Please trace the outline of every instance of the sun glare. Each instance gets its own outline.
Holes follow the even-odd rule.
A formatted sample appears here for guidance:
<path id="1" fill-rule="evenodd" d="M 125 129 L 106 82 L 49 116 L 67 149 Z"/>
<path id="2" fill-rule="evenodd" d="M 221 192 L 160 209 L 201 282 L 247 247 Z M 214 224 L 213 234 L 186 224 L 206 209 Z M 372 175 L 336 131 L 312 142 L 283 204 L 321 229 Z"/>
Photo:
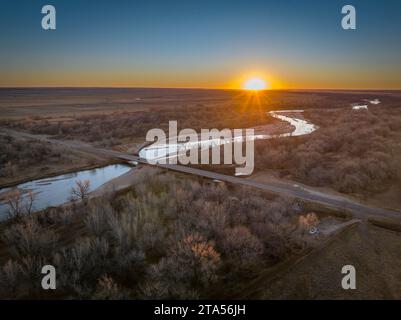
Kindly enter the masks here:
<path id="1" fill-rule="evenodd" d="M 260 78 L 251 78 L 247 80 L 246 80 L 243 85 L 243 89 L 248 90 L 256 91 L 265 90 L 267 89 L 266 81 Z"/>

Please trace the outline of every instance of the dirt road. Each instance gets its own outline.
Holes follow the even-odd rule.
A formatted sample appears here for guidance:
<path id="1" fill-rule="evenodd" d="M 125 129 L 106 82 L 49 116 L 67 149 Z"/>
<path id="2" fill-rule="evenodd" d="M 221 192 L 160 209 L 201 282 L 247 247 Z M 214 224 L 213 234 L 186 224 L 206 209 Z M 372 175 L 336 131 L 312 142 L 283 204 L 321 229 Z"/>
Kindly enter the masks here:
<path id="1" fill-rule="evenodd" d="M 217 173 L 185 166 L 181 165 L 168 164 L 164 165 L 160 164 L 156 166 L 166 169 L 221 181 L 238 185 L 243 185 L 253 187 L 271 192 L 282 196 L 293 197 L 305 201 L 315 203 L 334 208 L 348 211 L 353 213 L 354 217 L 364 220 L 371 216 L 376 216 L 390 218 L 401 218 L 401 212 L 394 211 L 382 208 L 373 207 L 344 196 L 335 195 L 314 190 L 311 188 L 301 187 L 288 182 L 258 182 L 251 179 L 246 179 Z M 147 161 L 136 156 L 125 153 L 107 149 L 97 148 L 83 142 L 70 140 L 56 140 L 44 135 L 36 135 L 9 129 L 1 128 L 0 133 L 12 136 L 16 138 L 25 138 L 34 139 L 49 143 L 56 144 L 96 155 L 122 159 L 128 161 L 134 161 L 144 164 L 148 164 Z"/>

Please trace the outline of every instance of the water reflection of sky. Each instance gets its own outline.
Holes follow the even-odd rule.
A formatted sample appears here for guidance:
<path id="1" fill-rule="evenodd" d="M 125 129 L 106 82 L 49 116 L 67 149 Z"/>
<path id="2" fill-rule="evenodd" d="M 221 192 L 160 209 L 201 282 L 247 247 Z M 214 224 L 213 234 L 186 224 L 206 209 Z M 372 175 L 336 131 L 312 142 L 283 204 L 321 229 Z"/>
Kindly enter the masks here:
<path id="1" fill-rule="evenodd" d="M 166 141 L 158 141 L 140 150 L 139 155 L 142 158 L 152 163 L 165 163 L 167 159 L 175 158 L 182 155 L 186 156 L 188 150 L 197 149 L 203 150 L 220 146 L 229 143 L 241 143 L 248 140 L 259 140 L 288 137 L 293 136 L 298 136 L 310 134 L 319 128 L 317 126 L 305 120 L 296 117 L 294 114 L 303 112 L 303 110 L 283 110 L 279 111 L 272 111 L 267 114 L 273 117 L 289 123 L 295 128 L 293 132 L 275 135 L 260 135 L 242 136 L 226 139 L 220 137 L 216 139 L 210 139 L 209 136 L 206 140 L 202 140 L 197 134 L 191 136 L 194 141 L 176 143 L 179 141 L 187 141 L 188 135 L 186 135 L 170 138 Z M 289 115 L 283 115 L 283 113 Z"/>
<path id="2" fill-rule="evenodd" d="M 40 210 L 50 206 L 54 206 L 62 204 L 68 201 L 70 196 L 70 192 L 77 180 L 90 180 L 91 183 L 90 188 L 91 191 L 102 185 L 108 181 L 121 175 L 129 171 L 130 167 L 126 165 L 117 164 L 99 168 L 70 173 L 50 178 L 46 178 L 32 181 L 18 185 L 17 187 L 23 190 L 32 190 L 35 194 L 34 210 Z M 6 219 L 8 215 L 8 205 L 4 203 L 0 203 L 0 220 Z M 6 192 L 11 190 L 11 188 L 0 189 L 0 193 Z"/>

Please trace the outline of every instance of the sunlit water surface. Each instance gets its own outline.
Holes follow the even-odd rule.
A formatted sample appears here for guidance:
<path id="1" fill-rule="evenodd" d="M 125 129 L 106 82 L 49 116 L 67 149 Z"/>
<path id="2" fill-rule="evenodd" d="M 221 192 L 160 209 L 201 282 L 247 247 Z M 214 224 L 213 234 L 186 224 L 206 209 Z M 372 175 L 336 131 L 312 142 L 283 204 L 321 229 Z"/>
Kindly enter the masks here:
<path id="1" fill-rule="evenodd" d="M 129 171 L 131 167 L 127 165 L 119 164 L 115 164 L 99 168 L 75 172 L 48 178 L 40 179 L 20 184 L 12 188 L 6 188 L 0 189 L 0 200 L 4 194 L 15 188 L 22 190 L 22 192 L 30 190 L 35 194 L 34 211 L 38 211 L 51 206 L 57 206 L 65 203 L 69 201 L 72 189 L 78 180 L 90 180 L 90 191 L 94 190 L 105 183 Z M 3 199 L 0 203 L 0 220 L 8 219 L 9 214 L 9 207 L 6 201 Z"/>
<path id="2" fill-rule="evenodd" d="M 267 114 L 273 117 L 289 123 L 296 128 L 292 131 L 293 132 L 275 135 L 265 135 L 261 134 L 255 135 L 234 137 L 230 140 L 222 139 L 219 138 L 215 139 L 201 140 L 197 135 L 195 140 L 199 140 L 200 141 L 176 142 L 181 141 L 190 140 L 189 137 L 183 136 L 169 138 L 168 141 L 158 141 L 140 150 L 139 155 L 142 158 L 154 163 L 158 162 L 161 163 L 166 160 L 184 155 L 191 149 L 198 149 L 203 150 L 216 147 L 228 143 L 241 143 L 247 140 L 263 140 L 284 137 L 299 136 L 309 134 L 315 131 L 319 127 L 295 115 L 298 113 L 302 113 L 304 110 L 284 110 L 282 111 L 272 111 Z"/>

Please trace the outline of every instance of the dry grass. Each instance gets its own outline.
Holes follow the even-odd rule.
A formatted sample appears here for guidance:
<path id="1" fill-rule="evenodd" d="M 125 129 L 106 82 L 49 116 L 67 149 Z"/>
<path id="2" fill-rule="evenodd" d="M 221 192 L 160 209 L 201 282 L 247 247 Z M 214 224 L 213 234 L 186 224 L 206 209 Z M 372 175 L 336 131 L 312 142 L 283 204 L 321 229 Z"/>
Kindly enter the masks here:
<path id="1" fill-rule="evenodd" d="M 26 181 L 27 179 L 31 179 L 48 176 L 57 173 L 68 172 L 75 169 L 86 167 L 91 167 L 105 163 L 105 159 L 90 155 L 80 152 L 76 152 L 60 146 L 52 145 L 41 141 L 22 139 L 18 139 L 0 134 L 0 185 L 8 185 Z"/>
<path id="2" fill-rule="evenodd" d="M 339 236 L 324 249 L 313 253 L 296 265 L 290 268 L 279 277 L 265 282 L 259 281 L 259 288 L 253 291 L 252 298 L 261 299 L 400 299 L 401 259 L 399 248 L 401 244 L 401 234 L 372 226 L 362 226 L 350 229 Z M 343 266 L 350 264 L 356 267 L 357 290 L 343 290 L 341 286 L 342 277 L 341 270 Z"/>

